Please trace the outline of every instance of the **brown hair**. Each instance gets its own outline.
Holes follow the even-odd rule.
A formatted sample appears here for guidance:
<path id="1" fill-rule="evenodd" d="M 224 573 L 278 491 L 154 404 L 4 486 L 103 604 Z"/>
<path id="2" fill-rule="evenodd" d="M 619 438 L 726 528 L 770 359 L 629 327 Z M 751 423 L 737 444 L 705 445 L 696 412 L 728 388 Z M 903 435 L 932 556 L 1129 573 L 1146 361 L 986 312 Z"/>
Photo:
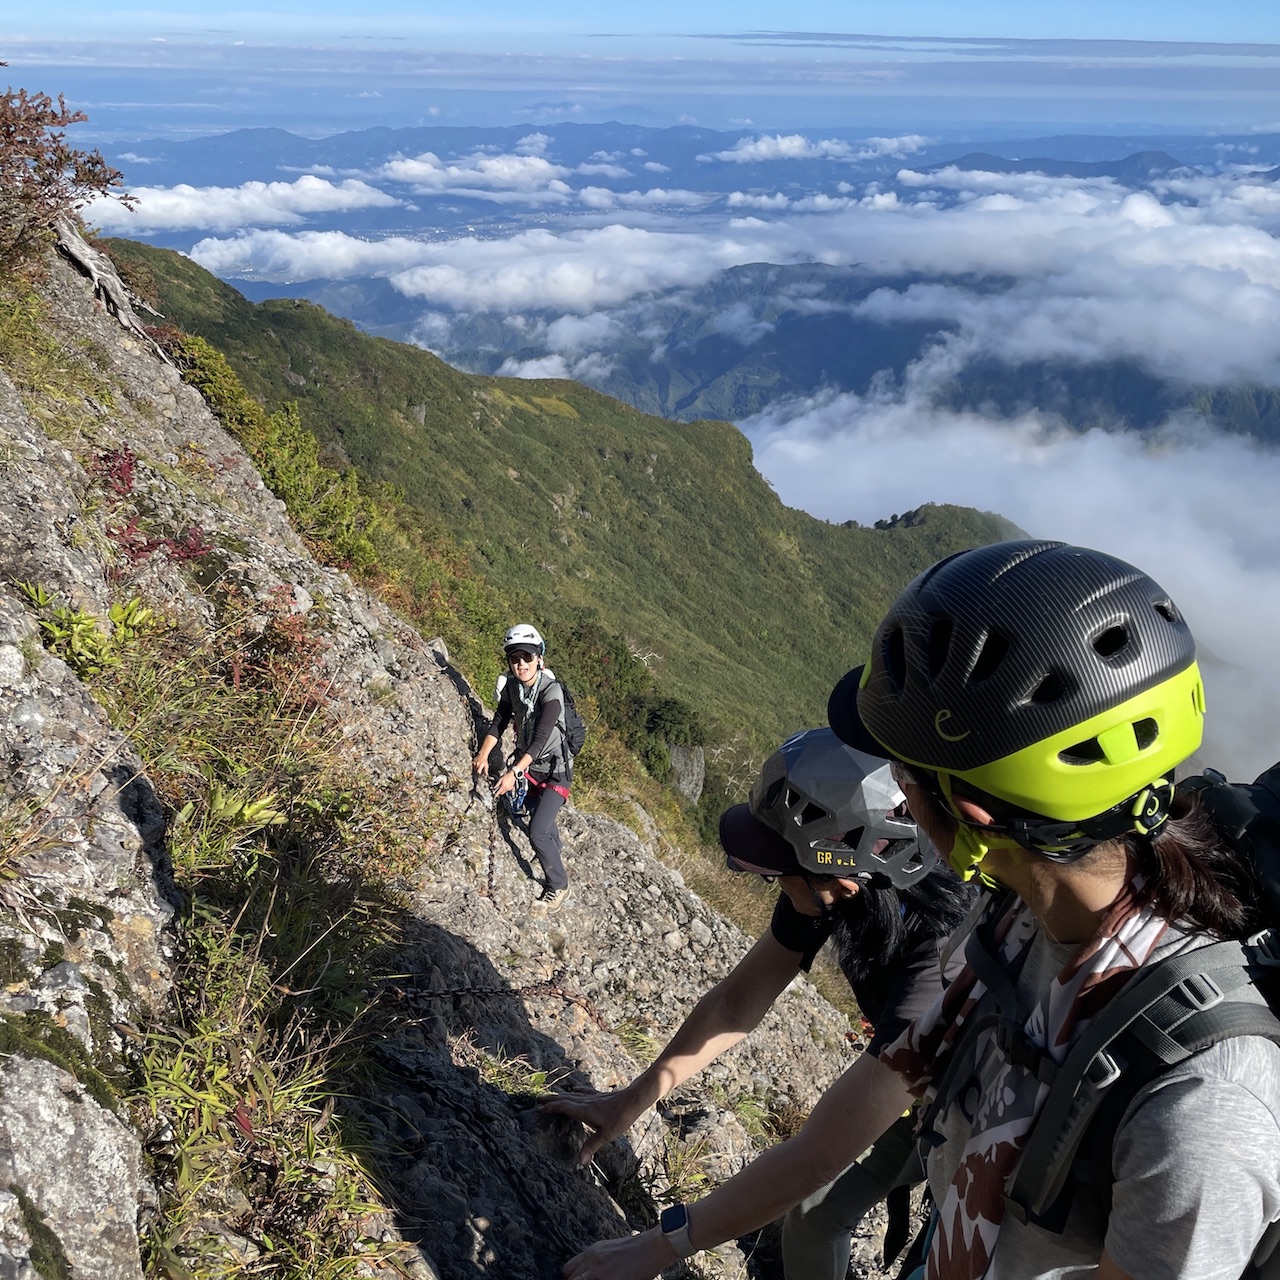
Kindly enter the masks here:
<path id="1" fill-rule="evenodd" d="M 1224 938 L 1246 936 L 1264 925 L 1261 897 L 1261 883 L 1251 861 L 1223 842 L 1221 836 L 1201 807 L 1198 794 L 1177 795 L 1170 818 L 1152 837 L 1133 833 L 1124 837 L 1125 847 L 1148 878 L 1143 895 L 1161 917 Z"/>

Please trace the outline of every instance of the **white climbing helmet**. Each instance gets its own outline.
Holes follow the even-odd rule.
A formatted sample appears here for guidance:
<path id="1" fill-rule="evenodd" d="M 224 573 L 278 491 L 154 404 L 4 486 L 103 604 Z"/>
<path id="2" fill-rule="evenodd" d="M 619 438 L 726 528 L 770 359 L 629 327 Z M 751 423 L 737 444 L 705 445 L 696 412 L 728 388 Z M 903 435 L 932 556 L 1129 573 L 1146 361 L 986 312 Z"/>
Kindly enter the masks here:
<path id="1" fill-rule="evenodd" d="M 508 653 L 515 648 L 527 647 L 541 656 L 545 654 L 546 647 L 543 638 L 536 628 L 526 623 L 518 623 L 509 628 L 504 635 L 503 645 L 504 653 Z"/>

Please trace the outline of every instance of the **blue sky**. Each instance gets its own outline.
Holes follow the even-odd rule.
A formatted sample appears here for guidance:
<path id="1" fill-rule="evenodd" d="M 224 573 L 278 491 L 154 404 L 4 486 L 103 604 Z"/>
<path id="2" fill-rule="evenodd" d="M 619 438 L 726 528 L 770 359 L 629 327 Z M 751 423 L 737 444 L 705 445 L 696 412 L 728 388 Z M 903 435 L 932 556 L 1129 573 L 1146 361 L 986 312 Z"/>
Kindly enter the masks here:
<path id="1" fill-rule="evenodd" d="M 929 131 L 993 124 L 1027 132 L 1129 129 L 1271 130 L 1280 124 L 1280 5 L 1247 0 L 1213 6 L 1182 0 L 1161 4 L 1090 0 L 1032 5 L 999 0 L 961 6 L 929 0 L 896 8 L 834 0 L 703 2 L 660 0 L 618 11 L 580 0 L 538 4 L 500 0 L 477 6 L 401 0 L 283 0 L 226 10 L 207 4 L 117 8 L 83 0 L 63 0 L 55 6 L 9 4 L 0 16 L 0 52 L 15 83 L 65 95 L 88 114 L 101 138 L 206 133 L 262 123 L 315 134 L 373 125 L 542 123 L 564 120 L 773 128 L 830 127 Z"/>
<path id="2" fill-rule="evenodd" d="M 336 35 L 446 42 L 456 48 L 492 47 L 515 35 L 567 39 L 606 31 L 632 36 L 751 31 L 866 32 L 894 35 L 1248 42 L 1280 41 L 1280 6 L 1256 0 L 1206 6 L 1201 0 L 1169 0 L 1165 3 L 1086 0 L 1029 5 L 1023 0 L 990 0 L 958 6 L 951 0 L 917 0 L 888 12 L 884 5 L 836 0 L 802 0 L 781 6 L 774 0 L 690 3 L 686 0 L 653 0 L 602 21 L 602 7 L 593 0 L 558 0 L 532 5 L 522 0 L 492 0 L 480 6 L 389 0 L 356 4 L 348 0 L 280 0 L 248 7 L 194 4 L 155 6 L 111 6 L 83 0 L 65 0 L 56 6 L 16 6 L 0 22 L 0 40 L 7 36 L 60 37 L 71 29 L 82 35 L 114 36 L 188 33 L 199 38 L 298 38 L 300 23 L 309 39 Z"/>

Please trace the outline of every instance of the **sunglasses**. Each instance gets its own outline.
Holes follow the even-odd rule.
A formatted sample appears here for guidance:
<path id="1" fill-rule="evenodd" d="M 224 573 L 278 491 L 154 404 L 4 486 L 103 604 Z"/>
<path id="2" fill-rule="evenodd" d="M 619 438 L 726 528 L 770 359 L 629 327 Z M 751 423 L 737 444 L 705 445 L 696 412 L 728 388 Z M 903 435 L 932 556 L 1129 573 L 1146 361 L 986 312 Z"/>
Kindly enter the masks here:
<path id="1" fill-rule="evenodd" d="M 535 656 L 532 652 L 515 651 L 508 654 L 508 660 L 510 665 L 525 664 L 531 663 L 535 661 Z"/>
<path id="2" fill-rule="evenodd" d="M 905 765 L 897 761 L 890 761 L 890 773 L 898 787 L 903 790 L 908 786 L 915 786 L 926 790 L 930 789 L 928 783 L 921 778 Z"/>
<path id="3" fill-rule="evenodd" d="M 894 760 L 891 764 L 891 774 L 895 782 L 904 792 L 908 786 L 915 786 L 937 804 L 950 812 L 949 794 L 944 788 L 936 773 L 918 767 L 910 767 Z"/>

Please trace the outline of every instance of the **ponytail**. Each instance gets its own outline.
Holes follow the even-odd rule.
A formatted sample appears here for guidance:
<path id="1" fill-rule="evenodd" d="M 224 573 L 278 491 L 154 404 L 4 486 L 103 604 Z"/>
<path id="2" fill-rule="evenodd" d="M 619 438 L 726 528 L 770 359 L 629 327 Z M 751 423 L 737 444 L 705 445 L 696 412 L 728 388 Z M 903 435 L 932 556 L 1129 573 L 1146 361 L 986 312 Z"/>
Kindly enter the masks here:
<path id="1" fill-rule="evenodd" d="M 1178 794 L 1171 816 L 1151 837 L 1132 833 L 1123 838 L 1128 851 L 1148 880 L 1143 895 L 1161 917 L 1222 938 L 1243 938 L 1264 925 L 1260 879 L 1249 858 L 1226 843 L 1201 805 L 1199 793 Z"/>

